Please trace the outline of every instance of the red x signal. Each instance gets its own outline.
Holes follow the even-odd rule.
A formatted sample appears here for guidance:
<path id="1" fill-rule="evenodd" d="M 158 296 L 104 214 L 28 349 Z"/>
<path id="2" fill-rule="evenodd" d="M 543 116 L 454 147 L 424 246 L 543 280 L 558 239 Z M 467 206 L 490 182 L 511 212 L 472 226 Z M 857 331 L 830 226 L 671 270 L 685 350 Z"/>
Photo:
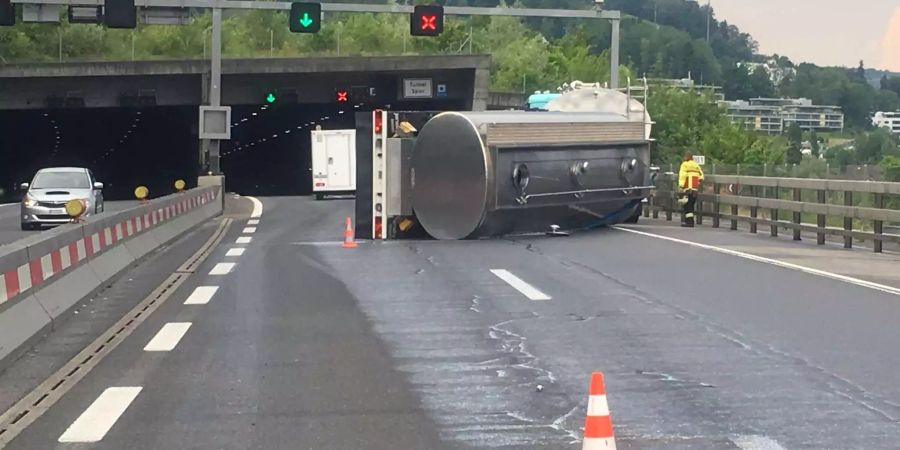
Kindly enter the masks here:
<path id="1" fill-rule="evenodd" d="M 444 26 L 444 11 L 442 5 L 416 5 L 413 12 L 410 17 L 410 34 L 414 36 L 428 36 L 433 37 L 438 36 L 443 32 Z"/>
<path id="2" fill-rule="evenodd" d="M 420 28 L 424 31 L 431 30 L 436 32 L 436 28 L 437 16 L 435 15 L 431 15 L 427 16 L 423 15 L 421 18 L 421 23 Z"/>
<path id="3" fill-rule="evenodd" d="M 337 100 L 339 102 L 348 102 L 349 100 L 348 96 L 348 92 L 345 90 L 340 90 L 336 92 Z"/>

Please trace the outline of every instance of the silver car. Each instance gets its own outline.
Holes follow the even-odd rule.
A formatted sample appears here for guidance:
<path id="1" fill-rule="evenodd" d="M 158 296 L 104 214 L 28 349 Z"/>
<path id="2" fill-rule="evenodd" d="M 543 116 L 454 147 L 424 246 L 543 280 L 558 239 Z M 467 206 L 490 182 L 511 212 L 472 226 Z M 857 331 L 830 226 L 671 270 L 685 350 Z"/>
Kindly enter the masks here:
<path id="1" fill-rule="evenodd" d="M 83 200 L 87 206 L 84 216 L 103 212 L 104 207 L 102 194 L 103 184 L 97 181 L 90 170 L 83 168 L 48 168 L 38 171 L 31 183 L 22 183 L 20 187 L 25 193 L 21 206 L 21 230 L 37 229 L 45 225 L 58 225 L 72 221 L 65 209 L 65 204 L 69 201 L 74 199 Z"/>

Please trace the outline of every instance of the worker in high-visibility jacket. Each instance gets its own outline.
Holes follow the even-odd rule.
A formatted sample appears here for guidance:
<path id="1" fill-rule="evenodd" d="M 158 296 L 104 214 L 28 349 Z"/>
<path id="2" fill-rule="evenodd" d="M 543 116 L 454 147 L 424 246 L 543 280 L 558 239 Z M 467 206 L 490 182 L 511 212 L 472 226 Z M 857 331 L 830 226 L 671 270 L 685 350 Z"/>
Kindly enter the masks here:
<path id="1" fill-rule="evenodd" d="M 695 206 L 701 182 L 704 178 L 703 172 L 700 166 L 694 161 L 692 153 L 689 152 L 684 155 L 684 159 L 680 166 L 678 183 L 680 195 L 679 202 L 683 205 L 682 222 L 682 227 L 694 227 Z"/>

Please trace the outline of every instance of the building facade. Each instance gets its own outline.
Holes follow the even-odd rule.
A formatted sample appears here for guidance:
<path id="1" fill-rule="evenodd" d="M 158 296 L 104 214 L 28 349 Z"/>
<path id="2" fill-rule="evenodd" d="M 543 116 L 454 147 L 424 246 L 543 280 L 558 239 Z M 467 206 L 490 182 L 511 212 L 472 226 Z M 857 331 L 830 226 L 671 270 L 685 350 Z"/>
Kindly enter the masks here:
<path id="1" fill-rule="evenodd" d="M 873 118 L 873 126 L 887 128 L 891 133 L 900 135 L 900 110 L 895 112 L 876 112 Z"/>
<path id="2" fill-rule="evenodd" d="M 748 128 L 769 134 L 779 134 L 795 123 L 803 130 L 812 130 L 823 132 L 843 131 L 844 125 L 844 115 L 840 107 L 828 105 L 814 105 L 811 100 L 803 98 L 799 99 L 781 98 L 755 98 L 748 101 L 737 101 L 723 102 L 723 106 L 727 109 L 729 118 L 735 123 L 744 123 Z"/>

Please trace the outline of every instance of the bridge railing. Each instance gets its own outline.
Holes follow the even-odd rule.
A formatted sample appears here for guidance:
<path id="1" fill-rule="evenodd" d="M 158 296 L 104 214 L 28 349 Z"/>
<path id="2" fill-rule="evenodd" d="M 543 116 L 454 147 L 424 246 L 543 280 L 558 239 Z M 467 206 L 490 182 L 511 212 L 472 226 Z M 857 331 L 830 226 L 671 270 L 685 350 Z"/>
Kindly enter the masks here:
<path id="1" fill-rule="evenodd" d="M 777 236 L 782 229 L 791 231 L 794 240 L 800 240 L 803 232 L 815 233 L 819 245 L 825 244 L 827 235 L 843 237 L 844 248 L 852 248 L 854 239 L 872 240 L 874 252 L 883 252 L 883 242 L 900 243 L 900 194 L 900 183 L 888 182 L 766 177 L 734 175 L 706 175 L 696 207 L 698 225 L 706 218 L 710 219 L 714 228 L 720 227 L 722 222 L 728 222 L 731 230 L 737 230 L 739 222 L 749 223 L 750 233 L 757 233 L 759 226 L 768 227 L 771 236 Z M 656 218 L 663 211 L 667 220 L 672 220 L 673 213 L 681 210 L 677 202 L 677 174 L 665 173 L 657 177 L 657 191 L 649 200 L 644 214 Z"/>

